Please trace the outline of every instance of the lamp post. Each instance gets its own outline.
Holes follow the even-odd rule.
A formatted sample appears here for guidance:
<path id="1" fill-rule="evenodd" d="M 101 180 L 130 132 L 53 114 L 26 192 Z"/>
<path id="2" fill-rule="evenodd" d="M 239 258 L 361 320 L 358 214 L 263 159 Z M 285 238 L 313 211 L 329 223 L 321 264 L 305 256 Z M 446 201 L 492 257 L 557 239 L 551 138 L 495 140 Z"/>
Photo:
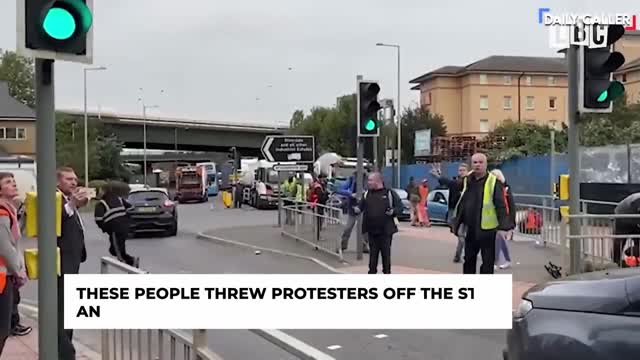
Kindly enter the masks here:
<path id="1" fill-rule="evenodd" d="M 377 43 L 376 46 L 385 47 L 389 47 L 396 48 L 397 52 L 397 88 L 396 111 L 397 137 L 397 152 L 396 159 L 397 173 L 396 186 L 400 186 L 401 164 L 401 123 L 400 119 L 402 108 L 401 110 L 400 95 L 400 46 L 395 44 L 391 44 Z"/>
<path id="2" fill-rule="evenodd" d="M 147 179 L 148 181 L 147 174 L 147 122 L 146 113 L 147 109 L 159 108 L 159 105 L 146 105 L 144 98 L 144 88 L 139 88 L 142 95 L 138 100 L 142 103 L 143 127 L 143 157 L 144 185 L 148 186 Z M 164 94 L 164 90 L 160 90 L 160 94 Z"/>
<path id="3" fill-rule="evenodd" d="M 84 68 L 84 77 L 84 175 L 85 187 L 89 187 L 89 173 L 88 168 L 89 164 L 88 157 L 88 124 L 87 101 L 87 71 L 100 71 L 107 70 L 107 67 L 100 66 L 102 67 Z"/>

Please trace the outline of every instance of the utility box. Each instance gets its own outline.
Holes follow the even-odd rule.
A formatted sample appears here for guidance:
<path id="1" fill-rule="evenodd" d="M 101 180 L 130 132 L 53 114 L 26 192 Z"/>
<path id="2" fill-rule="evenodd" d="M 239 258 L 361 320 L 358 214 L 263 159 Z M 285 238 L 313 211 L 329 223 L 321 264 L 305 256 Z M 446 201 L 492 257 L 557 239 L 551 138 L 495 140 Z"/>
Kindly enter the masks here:
<path id="1" fill-rule="evenodd" d="M 569 198 L 569 175 L 560 175 L 559 180 L 559 199 L 562 200 L 568 200 Z"/>
<path id="2" fill-rule="evenodd" d="M 38 219 L 37 212 L 38 198 L 36 192 L 27 192 L 24 207 L 25 205 L 26 224 L 25 228 L 27 237 L 38 237 Z M 60 192 L 56 192 L 56 233 L 58 237 L 61 236 L 62 210 L 62 195 Z M 47 241 L 53 241 L 53 239 L 44 239 Z"/>

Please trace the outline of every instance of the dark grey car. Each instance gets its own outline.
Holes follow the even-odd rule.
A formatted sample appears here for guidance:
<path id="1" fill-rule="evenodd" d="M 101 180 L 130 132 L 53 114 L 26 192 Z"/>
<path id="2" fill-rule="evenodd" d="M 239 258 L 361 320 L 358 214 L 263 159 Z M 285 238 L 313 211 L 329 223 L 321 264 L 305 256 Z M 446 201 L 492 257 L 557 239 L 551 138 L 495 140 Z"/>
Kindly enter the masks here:
<path id="1" fill-rule="evenodd" d="M 504 353 L 504 359 L 513 360 L 537 360 L 572 359 L 589 360 L 620 359 L 640 359 L 640 267 L 618 270 L 588 273 L 535 286 L 523 295 L 523 300 L 514 315 L 513 326 L 507 336 L 507 348 Z"/>

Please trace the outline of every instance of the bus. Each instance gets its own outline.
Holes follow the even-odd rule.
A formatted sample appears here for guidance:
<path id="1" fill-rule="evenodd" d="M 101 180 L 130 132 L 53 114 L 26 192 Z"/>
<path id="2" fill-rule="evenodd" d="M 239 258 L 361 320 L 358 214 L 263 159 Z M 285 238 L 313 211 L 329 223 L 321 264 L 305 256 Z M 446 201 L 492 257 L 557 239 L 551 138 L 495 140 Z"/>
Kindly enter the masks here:
<path id="1" fill-rule="evenodd" d="M 196 166 L 203 166 L 206 172 L 207 180 L 207 192 L 208 196 L 217 196 L 219 191 L 219 182 L 216 164 L 212 162 L 204 162 L 202 163 L 197 163 Z"/>

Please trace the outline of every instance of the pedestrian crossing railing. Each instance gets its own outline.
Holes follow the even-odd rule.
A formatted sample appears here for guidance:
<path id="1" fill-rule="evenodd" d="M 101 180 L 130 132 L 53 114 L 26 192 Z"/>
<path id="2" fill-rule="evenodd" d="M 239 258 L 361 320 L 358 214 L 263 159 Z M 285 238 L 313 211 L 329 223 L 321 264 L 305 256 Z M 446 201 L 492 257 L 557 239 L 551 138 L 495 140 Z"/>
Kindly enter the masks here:
<path id="1" fill-rule="evenodd" d="M 560 246 L 563 240 L 566 230 L 562 227 L 560 209 L 556 207 L 552 196 L 525 194 L 514 194 L 516 205 L 515 213 L 516 227 L 514 233 L 514 240 L 534 241 L 538 244 L 544 246 Z"/>
<path id="2" fill-rule="evenodd" d="M 123 330 L 101 329 L 101 360 L 224 360 L 221 356 L 215 353 L 208 347 L 207 330 L 201 329 L 194 329 L 189 331 L 165 329 L 147 330 Z M 303 342 L 275 329 L 247 329 L 250 333 L 262 338 L 274 346 L 299 359 L 334 360 L 334 358 Z M 148 272 L 128 265 L 110 257 L 101 257 L 101 273 L 148 274 Z M 260 354 L 256 354 L 256 359 L 260 359 Z"/>
<path id="3" fill-rule="evenodd" d="M 343 256 L 340 239 L 346 223 L 343 218 L 343 210 L 336 207 L 310 203 L 293 199 L 284 199 L 282 208 L 281 231 L 282 235 L 304 243 L 312 247 L 316 250 L 325 252 L 334 256 L 342 260 Z"/>
<path id="4" fill-rule="evenodd" d="M 222 358 L 208 349 L 207 345 L 206 330 L 200 329 L 195 329 L 188 332 L 177 330 L 164 329 L 154 330 L 120 330 L 102 329 L 101 334 L 101 350 L 102 360 L 222 360 Z M 148 272 L 128 265 L 110 257 L 101 257 L 101 273 L 147 274 Z"/>
<path id="5" fill-rule="evenodd" d="M 570 249 L 572 240 L 579 245 L 583 266 L 582 271 L 586 272 L 614 267 L 622 267 L 625 262 L 626 255 L 640 256 L 640 215 L 612 214 L 580 214 L 576 215 L 569 215 L 569 221 L 578 221 L 578 234 L 567 234 L 567 249 Z"/>

